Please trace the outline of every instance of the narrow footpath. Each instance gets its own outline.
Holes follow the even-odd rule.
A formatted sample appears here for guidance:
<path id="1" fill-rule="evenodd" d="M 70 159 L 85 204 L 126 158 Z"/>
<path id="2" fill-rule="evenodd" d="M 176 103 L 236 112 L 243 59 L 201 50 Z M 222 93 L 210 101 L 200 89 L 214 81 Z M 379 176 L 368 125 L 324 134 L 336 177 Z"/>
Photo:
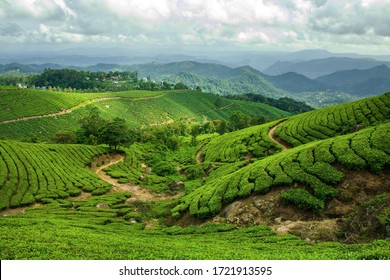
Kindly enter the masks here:
<path id="1" fill-rule="evenodd" d="M 113 178 L 106 174 L 103 170 L 108 167 L 123 161 L 125 156 L 121 154 L 118 154 L 111 157 L 108 163 L 97 168 L 94 172 L 103 180 L 112 185 L 111 192 L 129 192 L 132 196 L 125 202 L 129 203 L 138 202 L 150 202 L 171 200 L 179 197 L 183 195 L 183 193 L 179 193 L 173 196 L 171 196 L 164 194 L 160 194 L 152 192 L 145 188 L 141 186 L 130 183 L 123 184 L 118 182 L 118 180 Z"/>
<path id="2" fill-rule="evenodd" d="M 275 126 L 270 129 L 268 133 L 268 137 L 274 142 L 281 146 L 282 150 L 282 151 L 286 151 L 286 150 L 290 149 L 290 148 L 289 144 L 284 141 L 278 137 L 274 135 L 275 130 L 281 125 L 285 123 L 285 121 L 284 121 Z"/>

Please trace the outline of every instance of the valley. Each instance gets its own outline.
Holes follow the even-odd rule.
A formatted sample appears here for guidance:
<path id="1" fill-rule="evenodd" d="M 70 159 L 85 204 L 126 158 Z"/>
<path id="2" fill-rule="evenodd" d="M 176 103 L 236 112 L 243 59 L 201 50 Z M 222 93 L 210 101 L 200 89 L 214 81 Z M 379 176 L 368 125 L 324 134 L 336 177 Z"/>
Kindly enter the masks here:
<path id="1" fill-rule="evenodd" d="M 2 230 L 0 253 L 2 259 L 283 259 L 389 259 L 390 155 L 390 97 L 387 93 L 351 102 L 295 114 L 258 102 L 230 99 L 197 90 L 167 90 L 151 91 L 139 90 L 85 93 L 44 91 L 1 87 L 0 93 L 0 226 Z M 124 140 L 114 144 L 102 136 L 106 129 Z M 112 124 L 120 126 L 118 132 Z"/>

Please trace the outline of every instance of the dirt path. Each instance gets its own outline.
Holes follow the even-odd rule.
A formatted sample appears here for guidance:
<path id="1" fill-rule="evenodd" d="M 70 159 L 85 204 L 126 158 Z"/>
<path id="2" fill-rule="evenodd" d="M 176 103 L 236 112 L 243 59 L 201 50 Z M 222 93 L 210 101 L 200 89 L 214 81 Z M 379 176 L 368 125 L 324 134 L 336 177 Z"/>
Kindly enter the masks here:
<path id="1" fill-rule="evenodd" d="M 196 112 L 196 115 L 198 115 L 206 113 L 213 112 L 226 109 L 233 108 L 234 103 L 230 103 L 232 104 L 228 104 L 224 106 L 212 109 L 205 111 Z"/>
<path id="2" fill-rule="evenodd" d="M 10 208 L 3 210 L 0 211 L 0 216 L 7 216 L 19 214 L 24 214 L 26 209 L 31 208 L 35 208 L 40 207 L 43 205 L 39 203 L 35 203 L 30 206 L 23 207 L 11 208 Z"/>
<path id="3" fill-rule="evenodd" d="M 28 120 L 33 119 L 45 118 L 50 117 L 54 117 L 62 115 L 71 113 L 75 110 L 88 105 L 94 103 L 110 100 L 123 99 L 138 101 L 140 100 L 155 99 L 163 97 L 165 93 L 159 95 L 153 96 L 136 98 L 120 97 L 111 97 L 97 98 L 85 101 L 71 108 L 62 110 L 62 111 L 54 113 L 43 115 L 34 116 L 30 116 L 14 119 L 2 121 L 0 121 L 0 125 L 3 124 L 11 123 Z"/>
<path id="4" fill-rule="evenodd" d="M 113 178 L 106 174 L 103 170 L 104 169 L 110 166 L 118 163 L 124 160 L 125 156 L 122 154 L 117 154 L 117 155 L 110 157 L 109 163 L 103 165 L 98 167 L 94 172 L 103 180 L 112 185 L 111 192 L 128 192 L 132 195 L 127 201 L 127 203 L 131 203 L 139 201 L 142 202 L 147 202 L 162 201 L 174 199 L 179 197 L 183 195 L 183 193 L 179 193 L 173 196 L 169 196 L 164 194 L 160 194 L 154 193 L 141 186 L 130 183 L 123 184 L 118 182 L 118 180 Z"/>
<path id="5" fill-rule="evenodd" d="M 195 159 L 197 164 L 199 164 L 203 163 L 204 159 L 204 156 L 202 152 L 203 152 L 202 149 L 203 147 L 199 149 L 196 155 Z"/>
<path id="6" fill-rule="evenodd" d="M 281 146 L 282 147 L 282 151 L 285 151 L 291 148 L 290 147 L 286 142 L 282 140 L 278 137 L 275 136 L 274 133 L 277 127 L 286 122 L 284 121 L 271 128 L 268 133 L 268 137 L 274 142 Z"/>
<path id="7" fill-rule="evenodd" d="M 169 124 L 174 123 L 174 120 L 172 119 L 167 119 L 169 120 L 159 123 L 153 123 L 142 125 L 141 128 L 150 127 L 165 125 Z"/>

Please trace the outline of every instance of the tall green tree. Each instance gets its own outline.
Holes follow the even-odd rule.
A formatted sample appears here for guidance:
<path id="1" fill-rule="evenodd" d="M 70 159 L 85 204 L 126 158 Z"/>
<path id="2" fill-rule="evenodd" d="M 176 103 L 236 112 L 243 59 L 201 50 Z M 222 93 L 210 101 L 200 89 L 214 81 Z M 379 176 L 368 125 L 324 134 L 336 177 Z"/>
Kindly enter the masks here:
<path id="1" fill-rule="evenodd" d="M 98 139 L 99 144 L 106 144 L 115 149 L 115 150 L 120 146 L 127 146 L 131 144 L 132 140 L 129 129 L 124 119 L 116 117 L 113 121 L 109 122 L 100 129 Z"/>
<path id="2" fill-rule="evenodd" d="M 81 127 L 79 131 L 77 131 L 77 142 L 84 143 L 92 145 L 96 145 L 98 136 L 101 129 L 107 122 L 102 118 L 100 114 L 100 110 L 96 107 L 87 106 L 87 112 L 85 116 L 79 120 L 80 127 Z"/>
<path id="3" fill-rule="evenodd" d="M 250 118 L 240 111 L 234 111 L 231 116 L 230 118 L 231 122 L 234 127 L 235 130 L 242 129 L 248 127 L 250 123 Z"/>

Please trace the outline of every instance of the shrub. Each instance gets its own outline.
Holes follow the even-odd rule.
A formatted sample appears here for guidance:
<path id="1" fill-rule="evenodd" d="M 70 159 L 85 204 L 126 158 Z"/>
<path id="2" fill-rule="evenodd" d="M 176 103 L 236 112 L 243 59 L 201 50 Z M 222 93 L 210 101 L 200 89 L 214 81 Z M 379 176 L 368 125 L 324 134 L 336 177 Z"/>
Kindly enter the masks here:
<path id="1" fill-rule="evenodd" d="M 324 206 L 324 202 L 321 200 L 315 197 L 305 190 L 303 189 L 291 189 L 289 190 L 281 193 L 282 198 L 287 201 L 287 202 L 292 203 L 299 208 L 307 210 L 313 210 L 317 212 L 323 210 Z"/>
<path id="2" fill-rule="evenodd" d="M 161 176 L 165 176 L 172 175 L 176 173 L 176 169 L 174 165 L 171 163 L 163 161 L 162 161 L 153 166 L 153 170 L 157 175 Z"/>

